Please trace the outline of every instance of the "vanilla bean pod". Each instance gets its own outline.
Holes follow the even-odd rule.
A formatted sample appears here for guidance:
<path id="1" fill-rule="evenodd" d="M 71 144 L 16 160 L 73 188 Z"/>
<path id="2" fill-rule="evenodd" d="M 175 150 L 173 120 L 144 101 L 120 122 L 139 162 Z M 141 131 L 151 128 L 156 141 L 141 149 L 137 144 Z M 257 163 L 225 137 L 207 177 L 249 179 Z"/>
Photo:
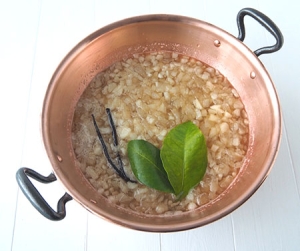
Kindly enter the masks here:
<path id="1" fill-rule="evenodd" d="M 117 146 L 118 144 L 117 134 L 115 124 L 114 126 L 114 122 L 109 108 L 106 108 L 106 112 L 108 116 L 110 126 L 112 130 L 112 133 L 114 146 Z"/>
<path id="2" fill-rule="evenodd" d="M 108 152 L 107 147 L 101 133 L 96 121 L 94 115 L 92 114 L 93 123 L 99 140 L 101 144 L 104 154 L 108 162 L 121 178 L 125 180 L 126 182 L 130 181 L 131 182 L 136 183 L 136 181 L 132 180 L 125 174 L 122 161 L 120 156 L 118 152 L 118 162 L 120 166 L 120 168 L 117 167 L 112 160 Z M 112 130 L 113 130 L 114 144 L 117 143 L 118 143 L 116 136 L 116 130 L 114 125 L 115 124 L 110 122 L 111 127 L 113 127 Z M 111 115 L 109 119 L 112 120 Z M 110 111 L 108 108 L 109 113 L 110 115 Z"/>
<path id="3" fill-rule="evenodd" d="M 109 108 L 106 108 L 106 112 L 108 116 L 110 126 L 112 130 L 113 143 L 116 148 L 118 147 L 118 140 L 117 136 L 116 127 L 115 127 L 113 119 Z M 123 163 L 118 149 L 117 150 L 117 157 L 119 165 L 120 171 L 124 174 L 122 175 L 126 176 L 126 172 L 125 174 Z"/>

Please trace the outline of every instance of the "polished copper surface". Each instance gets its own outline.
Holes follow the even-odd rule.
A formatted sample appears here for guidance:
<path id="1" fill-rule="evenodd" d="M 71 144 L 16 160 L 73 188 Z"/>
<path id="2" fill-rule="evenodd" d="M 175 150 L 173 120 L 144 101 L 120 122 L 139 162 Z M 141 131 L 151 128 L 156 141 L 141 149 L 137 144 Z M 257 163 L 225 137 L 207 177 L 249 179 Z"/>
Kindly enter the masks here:
<path id="1" fill-rule="evenodd" d="M 77 201 L 94 214 L 121 225 L 140 230 L 161 232 L 176 231 L 202 226 L 218 219 L 230 213 L 244 202 L 258 189 L 269 173 L 277 153 L 281 136 L 281 116 L 279 104 L 275 89 L 268 73 L 258 58 L 241 42 L 233 36 L 213 25 L 187 17 L 168 15 L 148 15 L 124 20 L 105 27 L 90 35 L 77 45 L 65 58 L 59 66 L 51 79 L 45 99 L 42 117 L 42 130 L 45 146 L 55 174 L 62 183 L 69 194 Z M 244 104 L 249 117 L 250 134 L 248 151 L 240 172 L 232 185 L 213 202 L 191 212 L 171 217 L 150 217 L 133 214 L 112 205 L 104 198 L 89 184 L 76 164 L 71 142 L 71 127 L 74 108 L 80 96 L 93 77 L 100 71 L 117 61 L 134 53 L 140 53 L 161 50 L 173 51 L 196 58 L 219 70 L 222 74 L 226 76 L 238 92 Z"/>

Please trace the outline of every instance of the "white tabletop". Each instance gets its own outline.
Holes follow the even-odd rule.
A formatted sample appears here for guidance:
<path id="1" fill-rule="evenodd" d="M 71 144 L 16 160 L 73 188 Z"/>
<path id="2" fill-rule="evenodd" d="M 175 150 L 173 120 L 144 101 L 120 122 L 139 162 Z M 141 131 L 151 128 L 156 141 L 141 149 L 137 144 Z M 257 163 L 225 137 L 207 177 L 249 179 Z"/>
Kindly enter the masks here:
<path id="1" fill-rule="evenodd" d="M 300 250 L 300 119 L 299 112 L 300 76 L 299 71 L 300 17 L 297 0 L 276 1 L 272 0 L 229 0 L 225 1 L 211 0 L 118 0 L 101 1 L 97 0 L 36 0 L 16 1 L 0 0 L 0 72 L 2 88 L 0 102 L 1 127 L 0 134 L 1 149 L 0 214 L 0 250 L 28 250 L 32 251 L 61 250 L 128 250 L 133 251 L 152 250 L 236 250 L 240 251 L 267 250 Z M 127 229 L 113 224 L 91 214 L 78 203 L 74 201 L 67 203 L 67 217 L 58 223 L 47 220 L 34 209 L 19 189 L 15 177 L 16 171 L 22 166 L 27 166 L 45 175 L 50 174 L 52 170 L 43 145 L 40 130 L 40 117 L 45 90 L 54 71 L 61 60 L 77 42 L 104 25 L 128 17 L 145 14 L 163 13 L 184 15 L 207 21 L 237 36 L 236 17 L 238 11 L 245 7 L 253 7 L 268 15 L 282 31 L 286 42 L 279 52 L 259 57 L 270 74 L 277 89 L 282 108 L 283 124 L 281 147 L 270 175 L 261 187 L 246 203 L 229 215 L 209 225 L 196 229 L 174 233 L 148 233 Z M 245 42 L 252 50 L 274 43 L 273 37 L 251 18 L 246 18 L 246 26 L 247 34 Z M 48 202 L 55 208 L 58 199 L 64 194 L 64 188 L 57 181 L 49 185 L 34 183 Z"/>

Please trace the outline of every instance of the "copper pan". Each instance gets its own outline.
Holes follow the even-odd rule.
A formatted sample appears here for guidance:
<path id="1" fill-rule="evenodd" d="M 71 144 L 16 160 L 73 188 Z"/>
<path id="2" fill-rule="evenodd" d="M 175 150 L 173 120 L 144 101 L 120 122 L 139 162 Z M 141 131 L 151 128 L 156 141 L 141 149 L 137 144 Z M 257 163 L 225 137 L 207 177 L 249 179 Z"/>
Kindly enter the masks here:
<path id="1" fill-rule="evenodd" d="M 17 173 L 17 180 L 22 190 L 32 203 L 43 215 L 52 220 L 59 220 L 65 217 L 65 203 L 73 198 L 91 212 L 112 222 L 134 229 L 157 232 L 168 232 L 189 229 L 205 225 L 218 219 L 228 214 L 245 202 L 261 185 L 270 171 L 278 150 L 281 136 L 281 113 L 277 95 L 271 79 L 264 66 L 257 57 L 264 53 L 269 53 L 279 50 L 284 42 L 280 31 L 270 19 L 256 10 L 247 8 L 240 11 L 237 18 L 239 31 L 238 38 L 215 26 L 208 23 L 187 17 L 171 15 L 150 15 L 131 18 L 114 23 L 98 30 L 80 42 L 63 60 L 55 72 L 51 80 L 45 97 L 42 118 L 42 130 L 45 147 L 53 168 L 53 173 L 45 178 L 29 168 L 21 168 Z M 196 210 L 181 215 L 164 217 L 149 217 L 127 212 L 110 204 L 89 184 L 76 164 L 71 142 L 71 128 L 74 108 L 82 93 L 95 75 L 117 61 L 125 57 L 129 57 L 134 53 L 140 53 L 167 50 L 190 56 L 200 60 L 217 69 L 226 76 L 238 92 L 244 104 L 249 117 L 249 126 L 250 132 L 249 145 L 246 157 L 240 172 L 230 187 L 214 201 Z M 253 52 L 242 42 L 245 36 L 244 21 L 244 15 L 249 15 L 261 24 L 274 35 L 277 43 L 273 46 L 265 47 Z M 28 176 L 43 182 L 51 182 L 57 179 L 65 186 L 66 193 L 59 202 L 57 212 L 50 208 L 47 203 L 29 181 Z"/>

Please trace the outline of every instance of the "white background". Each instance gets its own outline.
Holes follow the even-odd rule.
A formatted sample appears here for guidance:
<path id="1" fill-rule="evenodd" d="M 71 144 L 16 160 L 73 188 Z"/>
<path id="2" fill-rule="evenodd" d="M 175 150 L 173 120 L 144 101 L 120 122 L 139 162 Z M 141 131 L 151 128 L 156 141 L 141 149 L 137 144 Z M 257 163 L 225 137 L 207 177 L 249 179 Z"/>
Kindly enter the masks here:
<path id="1" fill-rule="evenodd" d="M 1 86 L 0 111 L 1 120 L 0 127 L 1 160 L 0 193 L 0 251 L 79 250 L 127 250 L 134 251 L 147 250 L 151 251 L 212 250 L 256 250 L 300 250 L 300 132 L 299 101 L 300 87 L 299 54 L 300 36 L 300 17 L 297 0 L 276 1 L 272 0 L 228 0 L 224 1 L 210 0 L 128 0 L 124 1 L 108 0 L 0 0 L 0 82 Z M 81 40 L 95 30 L 117 20 L 142 14 L 165 13 L 184 15 L 207 21 L 237 36 L 236 15 L 243 7 L 254 7 L 269 16 L 282 31 L 285 41 L 283 48 L 278 52 L 260 57 L 273 79 L 282 105 L 283 121 L 283 132 L 280 150 L 274 166 L 269 176 L 260 189 L 243 205 L 231 214 L 216 222 L 200 228 L 176 233 L 144 233 L 120 227 L 94 216 L 75 201 L 67 203 L 67 217 L 59 222 L 53 222 L 46 219 L 35 210 L 18 188 L 15 178 L 16 171 L 23 165 L 36 170 L 44 175 L 50 174 L 52 169 L 43 146 L 40 130 L 40 117 L 44 95 L 51 76 L 63 57 Z M 252 50 L 271 44 L 275 41 L 262 27 L 250 18 L 246 17 L 246 26 L 247 34 L 245 42 Z M 49 203 L 55 207 L 57 200 L 63 195 L 64 189 L 57 181 L 49 185 L 37 184 L 38 188 Z"/>

